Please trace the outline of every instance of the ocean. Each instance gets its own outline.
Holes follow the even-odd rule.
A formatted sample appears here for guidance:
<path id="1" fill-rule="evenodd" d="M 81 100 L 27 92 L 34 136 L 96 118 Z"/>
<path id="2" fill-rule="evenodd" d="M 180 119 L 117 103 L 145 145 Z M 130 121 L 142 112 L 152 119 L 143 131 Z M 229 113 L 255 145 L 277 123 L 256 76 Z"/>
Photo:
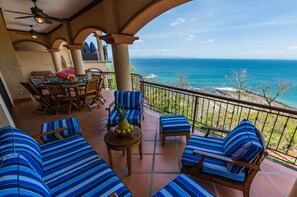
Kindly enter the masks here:
<path id="1" fill-rule="evenodd" d="M 168 84 L 172 83 L 178 74 L 185 74 L 188 78 L 190 84 L 190 88 L 195 89 L 199 89 L 210 90 L 218 88 L 225 89 L 232 89 L 232 85 L 225 78 L 226 75 L 231 76 L 231 69 L 239 71 L 242 68 L 247 69 L 248 75 L 246 82 L 245 88 L 249 89 L 256 92 L 259 92 L 258 85 L 264 82 L 275 82 L 279 79 L 286 79 L 292 82 L 293 87 L 290 92 L 285 95 L 280 96 L 277 100 L 278 100 L 292 106 L 297 107 L 297 60 L 262 60 L 240 59 L 195 59 L 173 58 L 132 58 L 131 63 L 135 68 L 137 73 L 151 77 L 156 77 L 160 80 Z"/>

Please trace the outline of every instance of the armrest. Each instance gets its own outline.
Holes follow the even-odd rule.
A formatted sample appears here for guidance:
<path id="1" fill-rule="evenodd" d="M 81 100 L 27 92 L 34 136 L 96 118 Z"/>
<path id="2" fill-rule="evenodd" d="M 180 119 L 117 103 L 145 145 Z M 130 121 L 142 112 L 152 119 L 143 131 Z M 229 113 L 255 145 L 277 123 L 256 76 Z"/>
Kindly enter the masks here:
<path id="1" fill-rule="evenodd" d="M 112 106 L 114 106 L 115 102 L 114 100 L 112 103 L 110 103 L 108 107 L 104 109 L 107 110 L 108 110 L 109 114 L 110 117 L 110 114 Z"/>
<path id="2" fill-rule="evenodd" d="M 67 128 L 65 127 L 63 127 L 58 129 L 52 130 L 47 132 L 32 136 L 34 138 L 39 138 L 43 136 L 45 136 L 51 134 L 55 134 L 55 135 L 59 140 L 63 140 L 64 138 L 58 133 L 61 131 L 67 130 Z"/>
<path id="3" fill-rule="evenodd" d="M 229 162 L 236 165 L 242 166 L 248 168 L 259 170 L 260 170 L 260 167 L 257 165 L 241 161 L 232 159 L 224 156 L 214 154 L 201 151 L 197 150 L 194 150 L 194 154 L 202 155 L 203 157 L 207 157 L 215 159 L 226 162 Z"/>
<path id="4" fill-rule="evenodd" d="M 201 129 L 206 131 L 206 135 L 205 133 L 204 137 L 208 137 L 209 134 L 211 130 L 214 131 L 218 131 L 224 133 L 229 133 L 229 130 L 217 128 L 208 126 L 202 126 Z"/>

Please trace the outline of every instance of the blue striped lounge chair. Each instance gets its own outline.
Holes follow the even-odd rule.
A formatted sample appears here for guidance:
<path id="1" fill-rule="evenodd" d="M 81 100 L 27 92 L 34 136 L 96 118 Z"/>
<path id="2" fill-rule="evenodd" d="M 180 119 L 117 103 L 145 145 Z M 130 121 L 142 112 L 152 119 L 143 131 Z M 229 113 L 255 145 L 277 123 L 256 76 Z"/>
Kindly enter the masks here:
<path id="1" fill-rule="evenodd" d="M 40 145 L 31 137 L 25 133 L 15 128 L 9 126 L 0 128 L 0 137 L 1 141 L 0 146 L 0 196 L 72 196 L 109 196 L 114 194 L 125 197 L 131 196 L 130 192 L 127 188 L 107 164 L 103 160 L 99 158 L 97 154 L 93 149 L 84 139 L 81 135 L 76 135 L 60 140 L 50 142 Z"/>
<path id="2" fill-rule="evenodd" d="M 243 191 L 245 197 L 249 196 L 249 192 L 251 184 L 258 171 L 260 170 L 260 165 L 267 155 L 266 147 L 263 136 L 259 130 L 255 127 L 251 121 L 244 119 L 234 129 L 227 134 L 225 138 L 221 138 L 208 136 L 210 130 L 221 131 L 225 131 L 223 130 L 209 127 L 205 127 L 208 131 L 205 136 L 192 135 L 188 141 L 182 156 L 182 172 L 196 176 Z"/>
<path id="3" fill-rule="evenodd" d="M 141 119 L 143 119 L 143 95 L 141 91 L 115 91 L 114 94 L 115 99 L 109 106 L 109 107 L 105 109 L 108 110 L 108 116 L 107 131 L 109 131 L 111 127 L 117 126 L 118 125 L 120 120 L 115 109 L 114 110 L 114 106 L 120 107 L 124 107 L 126 109 L 127 115 L 127 119 L 130 124 L 137 126 L 141 129 Z"/>
<path id="4" fill-rule="evenodd" d="M 155 194 L 154 197 L 158 197 L 177 196 L 181 196 L 200 197 L 214 197 L 214 195 L 213 195 L 195 181 L 191 178 L 185 174 L 181 174 Z"/>

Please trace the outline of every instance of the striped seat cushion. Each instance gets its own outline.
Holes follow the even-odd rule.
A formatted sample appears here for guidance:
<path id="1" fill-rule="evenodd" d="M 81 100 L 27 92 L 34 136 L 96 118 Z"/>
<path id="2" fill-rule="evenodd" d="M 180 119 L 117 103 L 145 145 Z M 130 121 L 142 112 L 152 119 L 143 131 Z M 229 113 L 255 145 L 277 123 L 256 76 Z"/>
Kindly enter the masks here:
<path id="1" fill-rule="evenodd" d="M 191 135 L 187 143 L 181 159 L 182 164 L 188 166 L 193 166 L 197 164 L 200 160 L 202 158 L 198 155 L 193 155 L 194 150 L 198 150 L 215 154 L 220 155 L 224 155 L 223 150 L 224 139 L 213 137 L 206 137 L 195 135 Z"/>
<path id="2" fill-rule="evenodd" d="M 262 145 L 256 133 L 256 129 L 252 123 L 248 120 L 242 120 L 241 123 L 226 136 L 224 144 L 224 153 L 226 157 L 230 157 L 233 159 L 251 163 L 260 153 L 263 149 Z M 228 170 L 233 173 L 240 173 L 245 168 L 229 163 L 227 165 Z"/>
<path id="3" fill-rule="evenodd" d="M 27 159 L 23 156 L 17 153 L 13 153 L 3 157 L 1 161 L 0 174 L 0 196 L 51 196 L 48 188 L 41 179 L 40 176 L 30 164 Z"/>
<path id="4" fill-rule="evenodd" d="M 196 135 L 191 135 L 183 153 L 181 161 L 182 165 L 189 166 L 195 166 L 199 162 L 202 157 L 200 155 L 194 154 L 193 155 L 194 150 L 199 150 L 201 151 L 224 156 L 223 148 L 224 144 L 224 139 L 215 137 L 204 137 Z M 201 170 L 203 172 L 209 173 L 240 182 L 244 181 L 246 177 L 244 172 L 243 172 L 239 174 L 235 174 L 231 172 L 227 169 L 226 163 L 216 160 L 208 158 L 206 158 L 203 163 Z"/>
<path id="5" fill-rule="evenodd" d="M 141 120 L 142 110 L 140 109 L 127 109 L 127 119 L 130 124 L 140 124 Z M 112 125 L 113 124 L 119 124 L 120 119 L 115 109 L 113 109 L 110 114 L 109 118 L 108 119 L 108 123 Z"/>
<path id="6" fill-rule="evenodd" d="M 190 132 L 191 126 L 189 122 L 187 120 L 183 115 L 175 115 L 171 116 L 160 116 L 160 125 L 162 128 L 162 132 L 166 133 L 179 132 Z"/>
<path id="7" fill-rule="evenodd" d="M 116 91 L 114 92 L 115 100 L 115 104 L 117 107 L 122 106 L 126 108 L 127 109 L 141 109 L 142 107 L 142 92 L 140 91 Z"/>
<path id="8" fill-rule="evenodd" d="M 72 117 L 52 122 L 47 122 L 42 124 L 41 129 L 41 133 L 43 133 L 60 128 L 65 127 L 68 129 L 60 132 L 59 133 L 60 135 L 64 137 L 66 137 L 81 132 L 81 129 L 78 121 L 77 118 L 73 117 Z M 42 136 L 41 138 L 43 142 L 47 142 L 49 141 L 56 140 L 57 139 L 55 135 L 56 134 L 48 134 L 50 135 Z"/>
<path id="9" fill-rule="evenodd" d="M 44 161 L 44 177 L 42 178 L 49 188 L 52 196 L 108 196 L 115 193 L 119 196 L 131 196 L 131 194 L 121 181 L 105 162 L 97 157 L 98 156 L 92 148 L 79 134 L 65 139 L 62 141 L 54 141 L 41 145 L 41 150 Z"/>
<path id="10" fill-rule="evenodd" d="M 188 176 L 184 174 L 181 174 L 177 177 L 162 189 L 153 196 L 158 197 L 177 196 L 182 196 L 201 197 L 211 197 L 215 196 L 210 193 L 200 185 Z"/>
<path id="11" fill-rule="evenodd" d="M 38 143 L 31 137 L 25 133 L 21 131 L 20 130 L 10 126 L 8 126 L 0 129 L 1 136 L 0 153 L 0 160 L 6 155 L 12 153 L 18 153 L 25 157 L 30 164 L 35 170 L 36 172 L 42 176 L 43 172 L 43 163 L 41 155 L 41 152 Z"/>

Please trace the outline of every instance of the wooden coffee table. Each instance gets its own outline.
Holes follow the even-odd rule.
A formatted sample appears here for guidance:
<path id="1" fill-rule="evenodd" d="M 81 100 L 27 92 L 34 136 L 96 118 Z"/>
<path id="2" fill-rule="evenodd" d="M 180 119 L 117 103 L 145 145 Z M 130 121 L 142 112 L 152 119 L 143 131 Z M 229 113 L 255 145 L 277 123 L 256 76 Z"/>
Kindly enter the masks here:
<path id="1" fill-rule="evenodd" d="M 113 168 L 113 162 L 112 157 L 111 150 L 123 151 L 123 156 L 125 153 L 126 150 L 127 152 L 127 159 L 128 171 L 128 175 L 131 175 L 131 169 L 132 165 L 131 158 L 131 149 L 134 147 L 138 146 L 140 159 L 142 159 L 142 139 L 143 137 L 142 132 L 140 128 L 134 128 L 131 132 L 131 136 L 124 136 L 126 137 L 118 136 L 114 131 L 110 131 L 105 134 L 104 139 L 104 140 L 106 144 L 109 161 L 110 167 Z"/>

